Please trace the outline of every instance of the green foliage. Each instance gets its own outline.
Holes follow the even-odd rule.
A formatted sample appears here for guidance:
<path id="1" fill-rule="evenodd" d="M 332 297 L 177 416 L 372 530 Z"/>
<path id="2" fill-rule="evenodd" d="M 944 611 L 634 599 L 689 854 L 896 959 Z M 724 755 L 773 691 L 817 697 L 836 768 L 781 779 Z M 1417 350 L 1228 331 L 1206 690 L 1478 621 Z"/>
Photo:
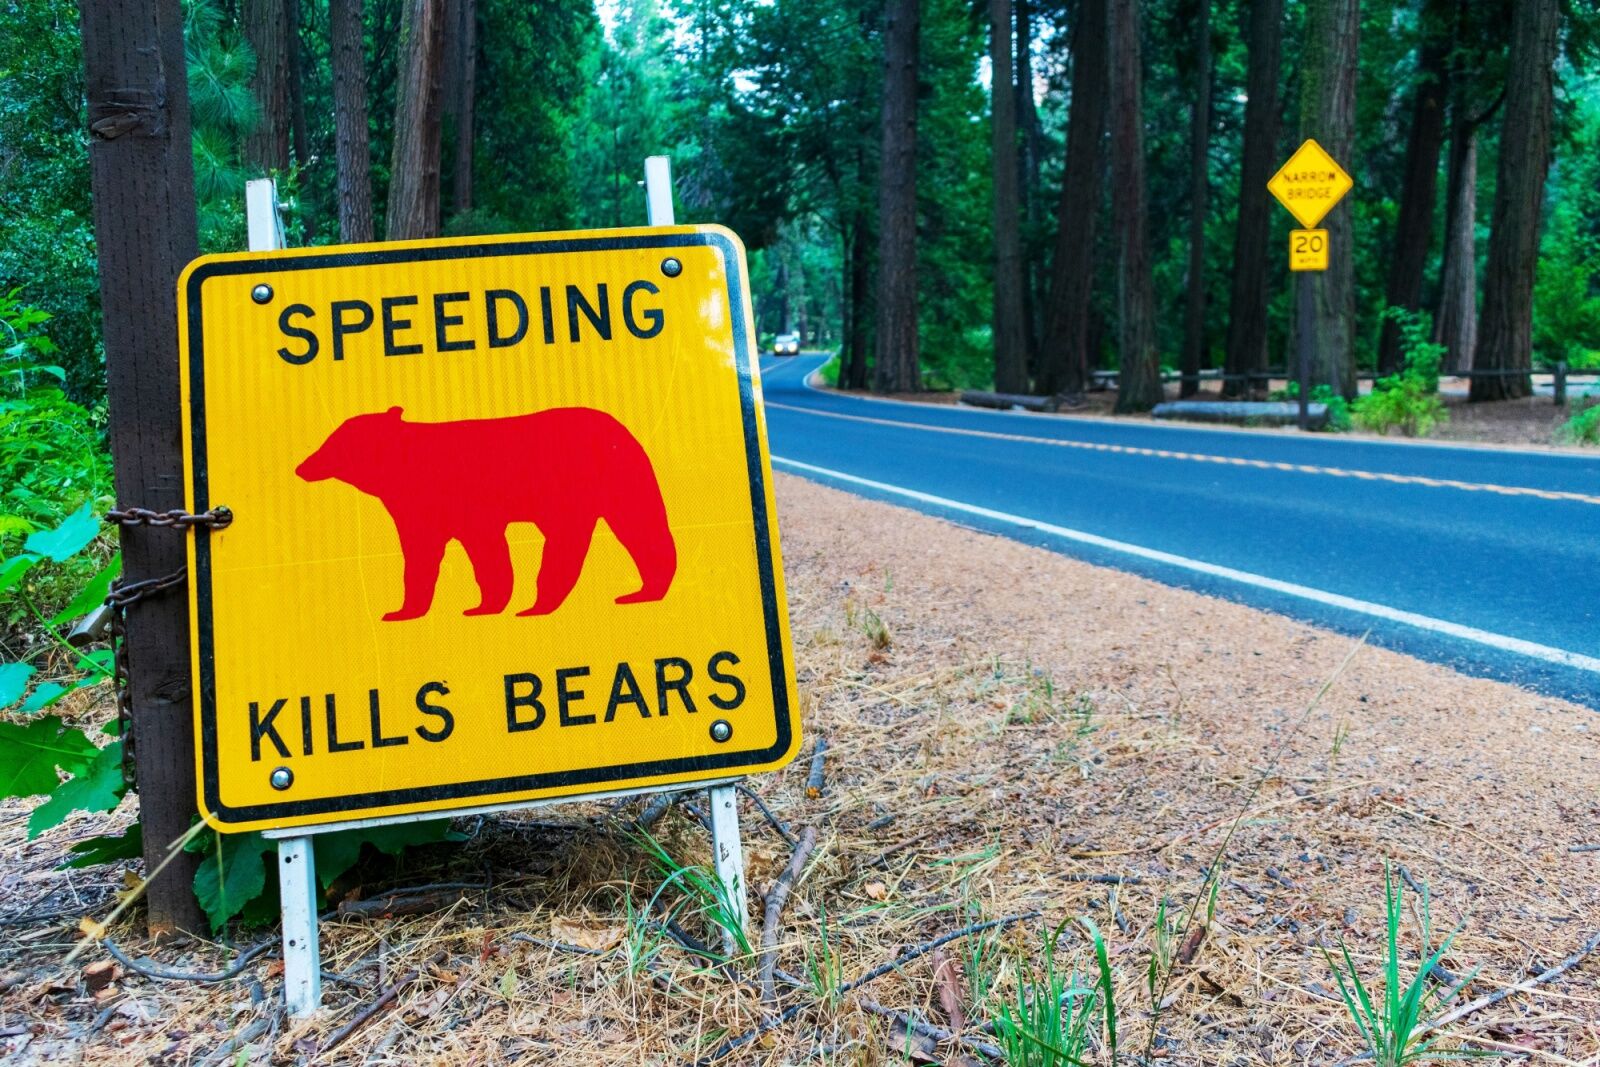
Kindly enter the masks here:
<path id="1" fill-rule="evenodd" d="M 143 848 L 142 826 L 134 822 L 122 834 L 93 837 L 73 844 L 67 849 L 74 857 L 59 865 L 58 869 L 78 869 L 126 859 L 136 859 L 142 856 Z"/>
<path id="2" fill-rule="evenodd" d="M 278 909 L 277 879 L 269 870 L 275 861 L 277 844 L 257 832 L 219 833 L 213 831 L 200 834 L 187 846 L 188 850 L 203 855 L 194 880 L 194 891 L 214 931 L 219 930 L 231 919 L 241 915 L 248 924 L 273 920 Z M 312 840 L 319 882 L 325 891 L 358 863 L 366 846 L 388 856 L 399 856 L 409 847 L 462 839 L 451 830 L 448 818 L 380 827 L 348 830 L 316 835 Z"/>
<path id="3" fill-rule="evenodd" d="M 107 812 L 115 810 L 121 802 L 126 788 L 122 767 L 124 742 L 117 740 L 104 747 L 82 768 L 52 790 L 48 799 L 31 812 L 28 825 L 28 835 L 30 839 L 60 824 L 74 811 Z"/>
<path id="4" fill-rule="evenodd" d="M 1037 960 L 1022 959 L 1017 961 L 1016 1003 L 1004 1002 L 994 1022 L 994 1031 L 1010 1067 L 1084 1067 L 1091 1052 L 1091 1041 L 1096 1032 L 1095 1017 L 1099 995 L 1097 986 L 1081 984 L 1078 974 L 1067 975 L 1058 968 L 1055 952 L 1063 927 L 1045 935 Z"/>
<path id="5" fill-rule="evenodd" d="M 1448 414 L 1438 396 L 1440 366 L 1446 350 L 1431 340 L 1431 319 L 1426 312 L 1411 312 L 1393 306 L 1384 312 L 1384 317 L 1395 321 L 1400 328 L 1404 367 L 1399 374 L 1378 379 L 1371 393 L 1358 399 L 1351 407 L 1354 422 L 1366 429 L 1385 435 L 1392 428 L 1399 428 L 1405 437 L 1427 436 L 1437 423 L 1447 420 Z"/>
<path id="6" fill-rule="evenodd" d="M 1558 430 L 1558 437 L 1568 443 L 1591 445 L 1600 445 L 1600 402 L 1583 408 L 1566 421 Z"/>
<path id="7" fill-rule="evenodd" d="M 86 528 L 92 538 L 94 522 L 87 512 L 110 502 L 110 463 L 103 444 L 104 414 L 90 412 L 66 397 L 60 351 L 44 330 L 51 317 L 43 309 L 22 303 L 16 288 L 0 297 L 0 553 L 20 536 L 30 535 L 77 508 L 85 511 L 57 541 L 31 543 L 25 551 L 63 562 L 78 550 L 68 544 Z"/>
<path id="8" fill-rule="evenodd" d="M 1352 426 L 1352 404 L 1327 384 L 1316 384 L 1311 390 L 1311 403 L 1326 405 L 1328 418 L 1323 429 L 1329 432 L 1348 432 Z M 1269 399 L 1277 401 L 1296 401 L 1300 394 L 1299 383 L 1291 380 L 1286 387 L 1269 393 Z"/>
<path id="9" fill-rule="evenodd" d="M 1433 946 L 1428 892 L 1423 886 L 1419 935 L 1421 962 L 1410 982 L 1402 985 L 1400 931 L 1403 891 L 1385 862 L 1387 941 L 1382 1005 L 1376 1005 L 1347 946 L 1341 940 L 1339 960 L 1323 949 L 1323 954 L 1337 982 L 1344 1003 L 1376 1067 L 1404 1067 L 1409 1064 L 1476 1057 L 1474 1053 L 1436 1049 L 1437 1037 L 1426 1037 L 1420 1032 L 1446 1009 L 1477 972 L 1450 987 L 1432 984 L 1429 973 L 1440 963 L 1461 928 L 1446 937 L 1437 947 Z"/>
<path id="10" fill-rule="evenodd" d="M 22 723 L 0 722 L 0 797 L 26 797 L 54 792 L 61 784 L 57 771 L 72 775 L 83 772 L 96 760 L 100 750 L 79 730 L 52 716 L 42 716 Z"/>
<path id="11" fill-rule="evenodd" d="M 205 251 L 235 250 L 244 247 L 247 238 L 242 191 L 249 175 L 242 158 L 244 140 L 261 118 L 250 84 L 257 60 L 239 28 L 227 20 L 215 0 L 185 0 L 185 48 L 191 112 L 196 207 L 200 248 Z"/>
<path id="12" fill-rule="evenodd" d="M 670 914 L 675 914 L 685 907 L 698 914 L 718 935 L 731 938 L 740 956 L 753 956 L 753 949 L 740 918 L 743 910 L 714 873 L 701 866 L 679 863 L 656 838 L 643 834 L 640 839 L 652 862 L 665 879 L 652 896 L 648 911 L 653 911 L 669 889 L 676 888 L 682 898 L 672 906 Z"/>

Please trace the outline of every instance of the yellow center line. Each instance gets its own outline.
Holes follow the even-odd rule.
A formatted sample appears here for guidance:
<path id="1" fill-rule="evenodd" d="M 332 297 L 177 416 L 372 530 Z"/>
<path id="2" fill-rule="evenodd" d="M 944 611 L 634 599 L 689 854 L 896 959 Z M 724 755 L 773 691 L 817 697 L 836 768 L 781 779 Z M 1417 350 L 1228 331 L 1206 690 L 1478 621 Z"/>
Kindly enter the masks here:
<path id="1" fill-rule="evenodd" d="M 826 411 L 768 401 L 766 407 L 821 417 L 937 433 L 1038 444 L 1063 448 L 1210 463 L 1413 485 L 1600 505 L 1600 496 L 1579 493 L 1382 472 L 1254 459 L 1162 449 L 1040 437 L 965 428 L 939 426 Z"/>

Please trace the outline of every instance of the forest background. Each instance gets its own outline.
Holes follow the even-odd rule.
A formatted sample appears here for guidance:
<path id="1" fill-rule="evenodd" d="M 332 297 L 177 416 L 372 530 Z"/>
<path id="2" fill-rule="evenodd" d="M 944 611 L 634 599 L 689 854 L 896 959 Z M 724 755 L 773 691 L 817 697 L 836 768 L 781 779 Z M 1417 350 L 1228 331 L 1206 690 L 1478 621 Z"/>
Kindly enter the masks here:
<path id="1" fill-rule="evenodd" d="M 729 224 L 749 245 L 759 332 L 799 331 L 809 345 L 839 349 L 845 383 L 887 389 L 998 387 L 1011 392 L 1078 393 L 1092 368 L 1257 371 L 1282 366 L 1296 326 L 1284 254 L 1291 219 L 1267 199 L 1264 182 L 1304 136 L 1317 136 L 1355 177 L 1355 190 L 1329 218 L 1335 259 L 1312 331 L 1319 340 L 1313 379 L 1353 397 L 1355 371 L 1400 368 L 1401 330 L 1382 313 L 1391 305 L 1430 313 L 1449 368 L 1600 364 L 1600 93 L 1590 72 L 1600 15 L 1586 0 L 867 0 L 541 0 L 185 0 L 201 251 L 243 247 L 242 182 L 273 173 L 290 208 L 291 243 L 642 224 L 641 159 L 657 153 L 673 157 L 682 220 Z M 94 411 L 104 396 L 77 8 L 69 0 L 0 3 L 0 287 L 45 313 L 69 398 Z M 1520 395 L 1522 379 L 1475 385 L 1484 398 Z M 1149 407 L 1151 388 L 1125 383 L 1126 408 Z"/>

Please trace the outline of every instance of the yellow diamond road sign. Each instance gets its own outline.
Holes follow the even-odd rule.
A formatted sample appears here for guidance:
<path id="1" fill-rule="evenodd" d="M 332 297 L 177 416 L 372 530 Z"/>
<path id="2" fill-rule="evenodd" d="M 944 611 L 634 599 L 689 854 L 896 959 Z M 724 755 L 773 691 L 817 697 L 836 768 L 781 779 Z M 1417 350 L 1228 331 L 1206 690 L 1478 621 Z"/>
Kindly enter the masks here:
<path id="1" fill-rule="evenodd" d="M 717 779 L 782 766 L 799 747 L 798 709 L 743 250 L 733 234 L 710 226 L 418 242 L 211 256 L 192 263 L 179 282 L 189 508 L 230 507 L 234 522 L 190 539 L 190 598 L 200 809 L 222 830 L 301 826 Z"/>
<path id="2" fill-rule="evenodd" d="M 1286 209 L 1290 211 L 1305 230 L 1313 229 L 1353 186 L 1353 180 L 1314 139 L 1307 139 L 1269 182 L 1267 188 Z"/>

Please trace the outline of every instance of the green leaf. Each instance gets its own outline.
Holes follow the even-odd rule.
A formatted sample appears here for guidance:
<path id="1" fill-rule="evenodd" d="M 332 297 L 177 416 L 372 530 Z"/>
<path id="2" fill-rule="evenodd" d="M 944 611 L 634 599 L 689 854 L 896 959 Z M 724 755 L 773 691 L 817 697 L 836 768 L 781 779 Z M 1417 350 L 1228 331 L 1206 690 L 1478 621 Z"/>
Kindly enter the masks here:
<path id="1" fill-rule="evenodd" d="M 123 834 L 99 836 L 75 843 L 68 850 L 76 856 L 62 864 L 56 869 L 81 868 L 127 859 L 136 859 L 143 855 L 142 826 L 138 823 L 132 823 Z"/>
<path id="2" fill-rule="evenodd" d="M 74 811 L 110 812 L 119 805 L 126 789 L 122 768 L 123 742 L 115 741 L 99 751 L 89 766 L 55 789 L 48 800 L 35 809 L 28 820 L 28 839 L 35 838 L 41 833 L 60 824 Z"/>
<path id="3" fill-rule="evenodd" d="M 24 797 L 54 792 L 60 784 L 57 767 L 70 774 L 78 774 L 100 755 L 100 750 L 79 730 L 69 727 L 58 717 L 46 715 L 22 724 L 0 722 L 0 797 Z"/>
<path id="4" fill-rule="evenodd" d="M 265 890 L 267 881 L 264 859 L 275 852 L 276 845 L 257 832 L 200 835 L 195 842 L 204 844 L 205 856 L 195 876 L 193 885 L 196 897 L 209 918 L 213 931 L 220 929 L 225 923 Z"/>
<path id="5" fill-rule="evenodd" d="M 35 668 L 29 663 L 0 663 L 0 708 L 8 707 L 20 700 L 25 692 L 30 678 L 35 672 Z"/>
<path id="6" fill-rule="evenodd" d="M 324 890 L 330 887 L 337 878 L 355 865 L 360 857 L 362 846 L 368 844 L 384 854 L 398 856 L 408 847 L 462 839 L 462 835 L 452 832 L 448 818 L 372 828 L 355 829 L 315 835 L 313 840 L 318 877 Z"/>
<path id="7" fill-rule="evenodd" d="M 50 375 L 65 383 L 66 379 L 66 372 L 62 367 L 49 365 L 40 365 L 33 368 L 33 369 Z"/>
<path id="8" fill-rule="evenodd" d="M 0 565 L 0 593 L 15 585 L 38 560 L 37 556 L 25 554 L 16 556 Z"/>
<path id="9" fill-rule="evenodd" d="M 109 563 L 86 584 L 69 605 L 50 620 L 53 625 L 61 625 L 72 622 L 89 613 L 104 603 L 112 582 L 120 572 L 121 557 L 119 552 L 111 559 Z"/>
<path id="10" fill-rule="evenodd" d="M 20 713 L 30 714 L 42 710 L 57 701 L 60 697 L 73 690 L 74 686 L 67 686 L 55 681 L 48 681 L 39 685 L 19 708 Z"/>
<path id="11" fill-rule="evenodd" d="M 510 1000 L 518 990 L 518 977 L 515 967 L 511 966 L 504 973 L 497 985 L 497 990 L 503 999 Z"/>
<path id="12" fill-rule="evenodd" d="M 57 562 L 64 562 L 93 541 L 100 531 L 100 524 L 92 514 L 92 505 L 86 504 L 69 516 L 54 530 L 35 533 L 28 538 L 24 545 L 25 550 L 39 554 Z"/>

